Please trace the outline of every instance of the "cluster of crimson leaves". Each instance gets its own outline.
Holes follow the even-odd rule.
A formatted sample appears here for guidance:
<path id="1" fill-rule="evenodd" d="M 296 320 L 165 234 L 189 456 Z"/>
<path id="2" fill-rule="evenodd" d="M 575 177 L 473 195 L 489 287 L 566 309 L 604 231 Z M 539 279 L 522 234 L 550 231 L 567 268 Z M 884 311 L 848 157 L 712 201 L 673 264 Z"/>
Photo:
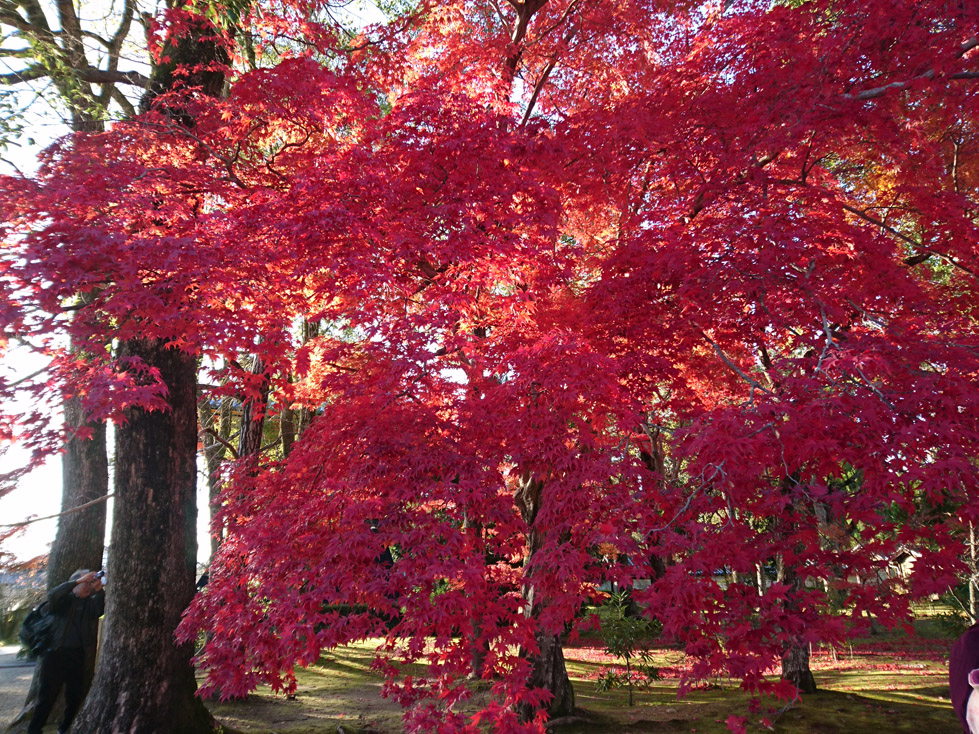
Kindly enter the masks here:
<path id="1" fill-rule="evenodd" d="M 546 701 L 548 693 L 526 686 L 539 631 L 561 634 L 605 581 L 657 578 L 637 599 L 692 656 L 691 677 L 728 674 L 765 693 L 793 694 L 764 676 L 787 646 L 852 635 L 864 612 L 899 621 L 910 597 L 879 578 L 882 561 L 902 545 L 921 552 L 911 593 L 932 593 L 955 583 L 963 524 L 974 521 L 979 408 L 976 278 L 979 165 L 979 5 L 940 0 L 704 4 L 641 0 L 555 0 L 518 3 L 448 0 L 365 34 L 358 49 L 326 65 L 302 53 L 235 78 L 226 99 L 201 99 L 187 89 L 177 104 L 195 121 L 189 129 L 153 110 L 104 134 L 72 136 L 47 152 L 38 176 L 0 181 L 4 234 L 0 321 L 51 359 L 43 380 L 0 385 L 5 394 L 83 395 L 92 418 L 111 418 L 128 405 L 167 409 L 152 367 L 113 358 L 109 340 L 161 339 L 224 368 L 225 389 L 255 399 L 259 380 L 236 367 L 241 352 L 260 355 L 275 397 L 267 410 L 306 406 L 318 415 L 284 460 L 252 462 L 231 473 L 218 519 L 228 536 L 181 634 L 208 628 L 203 692 L 238 696 L 265 682 L 289 689 L 294 665 L 314 663 L 322 649 L 377 634 L 386 638 L 376 660 L 415 731 L 536 731 L 542 721 L 519 722 L 513 703 Z M 475 649 L 483 649 L 495 697 L 474 716 L 459 711 Z M 514 492 L 531 478 L 542 484 L 532 557 Z M 270 38 L 305 14 L 284 7 L 264 10 Z M 790 576 L 759 592 L 752 580 L 777 557 Z M 29 438 L 41 449 L 58 445 L 33 416 Z M 320 335 L 304 343 L 295 336 L 302 321 L 320 324 Z M 403 663 L 428 661 L 425 676 L 402 676 Z M 328 53 L 332 37 L 321 28 L 315 42 Z M 532 584 L 536 603 L 528 615 L 523 592 Z"/>

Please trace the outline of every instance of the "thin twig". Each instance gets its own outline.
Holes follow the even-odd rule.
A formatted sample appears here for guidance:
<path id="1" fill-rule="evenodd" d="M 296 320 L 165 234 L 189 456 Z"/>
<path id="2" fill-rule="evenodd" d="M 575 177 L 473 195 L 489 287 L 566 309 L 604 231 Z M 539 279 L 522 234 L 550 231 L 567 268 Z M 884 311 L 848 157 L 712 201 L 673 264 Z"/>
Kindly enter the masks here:
<path id="1" fill-rule="evenodd" d="M 114 496 L 114 492 L 109 494 L 62 512 L 48 516 L 32 518 L 18 523 L 0 525 L 3 528 L 13 528 L 24 527 L 28 525 L 46 520 L 59 518 L 65 516 L 87 509 L 92 506 L 101 503 Z"/>
<path id="2" fill-rule="evenodd" d="M 698 333 L 713 347 L 715 351 L 725 364 L 745 381 L 754 388 L 770 396 L 774 394 L 748 375 L 730 359 L 716 343 L 701 330 L 697 328 Z"/>

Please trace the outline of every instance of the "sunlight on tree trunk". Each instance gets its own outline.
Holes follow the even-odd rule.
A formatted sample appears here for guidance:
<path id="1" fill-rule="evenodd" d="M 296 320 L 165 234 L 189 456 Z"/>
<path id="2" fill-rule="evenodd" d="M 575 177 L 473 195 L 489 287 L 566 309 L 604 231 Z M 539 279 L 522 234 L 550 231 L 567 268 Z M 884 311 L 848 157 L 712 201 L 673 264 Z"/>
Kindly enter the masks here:
<path id="1" fill-rule="evenodd" d="M 123 345 L 122 354 L 140 358 L 157 369 L 168 391 L 169 411 L 128 409 L 125 423 L 116 429 L 115 504 L 112 533 L 112 548 L 107 571 L 107 607 L 97 670 L 92 690 L 74 725 L 76 730 L 94 734 L 113 734 L 120 731 L 201 733 L 213 731 L 212 718 L 197 697 L 190 644 L 177 646 L 172 636 L 195 592 L 196 550 L 196 452 L 197 442 L 196 359 L 160 342 L 130 342 Z"/>

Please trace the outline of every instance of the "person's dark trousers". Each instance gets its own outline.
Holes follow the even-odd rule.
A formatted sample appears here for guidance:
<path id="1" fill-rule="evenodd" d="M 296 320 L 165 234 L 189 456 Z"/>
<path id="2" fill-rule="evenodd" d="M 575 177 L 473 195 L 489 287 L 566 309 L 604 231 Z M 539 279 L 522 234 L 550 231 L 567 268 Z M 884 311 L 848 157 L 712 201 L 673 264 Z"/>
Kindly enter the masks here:
<path id="1" fill-rule="evenodd" d="M 28 734 L 40 734 L 63 686 L 65 690 L 65 711 L 58 732 L 67 732 L 84 699 L 85 694 L 84 675 L 85 677 L 84 652 L 82 648 L 63 648 L 43 654 L 40 661 L 40 680 L 37 704 L 27 730 Z"/>

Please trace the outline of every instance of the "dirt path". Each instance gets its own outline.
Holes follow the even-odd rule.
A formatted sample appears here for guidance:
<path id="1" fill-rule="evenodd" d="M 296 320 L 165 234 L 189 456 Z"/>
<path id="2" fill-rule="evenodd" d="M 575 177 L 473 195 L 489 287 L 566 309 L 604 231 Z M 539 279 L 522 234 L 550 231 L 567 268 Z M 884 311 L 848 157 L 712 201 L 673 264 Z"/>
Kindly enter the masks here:
<path id="1" fill-rule="evenodd" d="M 278 732 L 282 734 L 332 734 L 339 723 L 342 731 L 358 734 L 362 732 L 376 732 L 380 734 L 394 734 L 400 731 L 400 711 L 399 706 L 380 697 L 381 680 L 372 680 L 362 673 L 348 678 L 342 675 L 344 664 L 365 664 L 356 651 L 351 651 L 349 659 L 330 659 L 326 666 L 302 673 L 297 697 L 291 700 L 261 692 L 241 700 L 223 703 L 210 701 L 207 705 L 222 723 L 241 732 Z M 18 646 L 0 646 L 0 733 L 4 730 L 21 710 L 34 673 L 34 663 L 17 659 Z"/>
<path id="2" fill-rule="evenodd" d="M 0 646 L 0 730 L 4 729 L 20 711 L 23 704 L 33 676 L 34 668 L 34 663 L 22 661 L 15 656 L 20 647 L 14 646 Z"/>

